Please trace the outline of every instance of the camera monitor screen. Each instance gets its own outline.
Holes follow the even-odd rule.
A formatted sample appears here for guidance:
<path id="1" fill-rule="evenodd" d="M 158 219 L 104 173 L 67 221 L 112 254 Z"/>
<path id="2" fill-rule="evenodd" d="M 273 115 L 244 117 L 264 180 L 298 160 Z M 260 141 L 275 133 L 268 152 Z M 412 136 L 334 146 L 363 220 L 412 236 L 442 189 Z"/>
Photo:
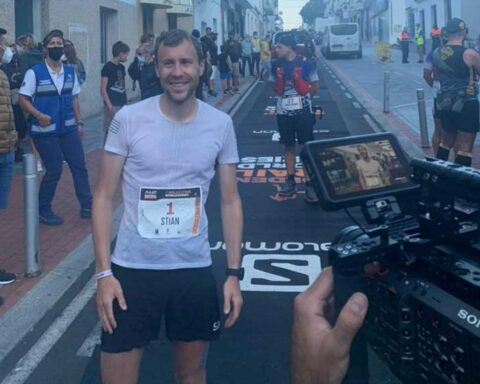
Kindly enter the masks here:
<path id="1" fill-rule="evenodd" d="M 314 141 L 307 143 L 302 155 L 308 173 L 325 209 L 335 209 L 358 205 L 369 199 L 405 192 L 417 188 L 416 184 L 411 181 L 409 164 L 395 137 L 389 133 L 377 134 L 330 140 Z"/>

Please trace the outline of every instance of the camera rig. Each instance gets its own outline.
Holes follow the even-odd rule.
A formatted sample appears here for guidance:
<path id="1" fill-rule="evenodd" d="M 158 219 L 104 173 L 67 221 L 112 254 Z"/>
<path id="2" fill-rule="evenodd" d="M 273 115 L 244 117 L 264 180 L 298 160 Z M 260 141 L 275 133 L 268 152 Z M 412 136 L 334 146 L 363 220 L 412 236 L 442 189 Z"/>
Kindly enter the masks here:
<path id="1" fill-rule="evenodd" d="M 333 268 L 335 287 L 335 305 L 338 312 L 354 292 L 364 292 L 369 300 L 369 309 L 365 324 L 354 339 L 345 383 L 368 383 L 368 344 L 398 378 L 405 383 L 429 383 L 480 384 L 480 254 L 479 217 L 476 203 L 480 201 L 480 171 L 435 159 L 412 159 L 410 166 L 392 134 L 382 134 L 308 143 L 301 156 L 324 207 L 330 210 L 359 204 L 368 223 L 375 225 L 369 230 L 354 225 L 341 231 L 329 249 L 329 261 Z M 397 196 L 402 201 L 414 200 L 419 203 L 407 214 L 401 209 Z M 364 166 L 359 142 L 366 147 L 374 164 Z M 349 157 L 357 158 L 358 170 L 366 175 L 355 175 Z M 376 273 L 365 275 L 365 266 L 376 263 Z M 361 177 L 371 178 L 370 187 L 359 182 Z M 395 158 L 399 161 L 380 161 L 383 155 L 388 159 Z M 408 181 L 404 179 L 405 174 L 397 170 L 408 170 Z M 387 167 L 393 163 L 398 169 L 394 172 Z"/>

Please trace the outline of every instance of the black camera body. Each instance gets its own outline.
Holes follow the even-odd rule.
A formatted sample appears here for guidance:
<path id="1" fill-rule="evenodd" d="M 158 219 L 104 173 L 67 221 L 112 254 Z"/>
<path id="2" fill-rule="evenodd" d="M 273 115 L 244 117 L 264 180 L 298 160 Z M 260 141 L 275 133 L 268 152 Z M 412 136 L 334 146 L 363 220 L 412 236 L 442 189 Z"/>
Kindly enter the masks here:
<path id="1" fill-rule="evenodd" d="M 354 292 L 361 291 L 369 298 L 369 309 L 365 324 L 355 338 L 352 346 L 350 364 L 344 383 L 368 383 L 367 343 L 402 382 L 410 383 L 480 384 L 480 261 L 480 241 L 476 203 L 480 202 L 480 171 L 433 159 L 408 161 L 391 134 L 378 134 L 344 139 L 311 142 L 306 145 L 302 158 L 324 208 L 329 210 L 361 205 L 367 222 L 375 226 L 371 229 L 350 227 L 342 231 L 329 249 L 329 262 L 333 267 L 335 287 L 335 304 L 338 312 Z M 414 209 L 406 215 L 397 203 L 396 197 L 405 200 L 414 199 L 417 203 Z M 365 274 L 365 266 L 377 263 L 375 273 Z"/>

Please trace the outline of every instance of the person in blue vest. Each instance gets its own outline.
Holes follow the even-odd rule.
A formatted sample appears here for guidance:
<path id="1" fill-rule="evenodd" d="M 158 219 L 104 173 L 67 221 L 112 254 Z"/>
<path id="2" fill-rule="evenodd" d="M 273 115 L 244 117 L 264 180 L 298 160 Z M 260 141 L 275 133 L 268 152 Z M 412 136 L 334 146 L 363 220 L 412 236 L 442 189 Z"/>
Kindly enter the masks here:
<path id="1" fill-rule="evenodd" d="M 80 87 L 78 79 L 72 66 L 62 64 L 61 58 L 63 54 L 64 41 L 63 34 L 60 30 L 53 30 L 45 36 L 43 43 L 45 54 L 44 62 L 37 64 L 26 72 L 20 91 L 20 104 L 23 110 L 28 114 L 32 138 L 46 170 L 39 189 L 39 206 L 40 222 L 49 225 L 59 225 L 63 223 L 63 219 L 52 211 L 52 202 L 58 182 L 61 176 L 63 167 L 63 159 L 67 162 L 72 173 L 76 195 L 81 207 L 80 212 L 81 217 L 87 219 L 91 218 L 91 208 L 92 196 L 89 183 L 81 137 L 83 133 L 83 127 L 78 98 Z"/>

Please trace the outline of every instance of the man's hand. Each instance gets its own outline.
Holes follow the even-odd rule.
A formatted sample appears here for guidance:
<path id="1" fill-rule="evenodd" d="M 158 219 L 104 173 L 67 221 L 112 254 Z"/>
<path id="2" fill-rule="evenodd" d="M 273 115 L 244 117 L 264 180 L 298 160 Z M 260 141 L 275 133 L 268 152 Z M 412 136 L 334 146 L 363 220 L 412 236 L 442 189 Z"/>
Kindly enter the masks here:
<path id="1" fill-rule="evenodd" d="M 121 286 L 118 280 L 113 276 L 108 276 L 97 281 L 97 309 L 104 331 L 110 334 L 112 334 L 117 325 L 113 312 L 113 301 L 116 299 L 119 305 L 122 310 L 127 310 L 127 306 L 125 300 Z"/>
<path id="2" fill-rule="evenodd" d="M 238 278 L 233 276 L 229 276 L 226 280 L 224 284 L 223 290 L 224 296 L 224 313 L 228 316 L 224 324 L 226 328 L 230 328 L 234 325 L 240 314 L 243 304 L 243 300 L 242 295 L 240 290 L 240 286 Z"/>
<path id="3" fill-rule="evenodd" d="M 362 325 L 367 312 L 368 304 L 367 298 L 362 293 L 355 293 L 347 302 L 340 313 L 336 322 L 333 326 L 329 320 L 334 312 L 331 303 L 333 291 L 333 273 L 331 267 L 325 269 L 308 289 L 295 298 L 291 351 L 291 370 L 292 384 L 340 384 L 347 372 L 349 361 L 349 352 L 353 338 Z"/>
<path id="4" fill-rule="evenodd" d="M 48 115 L 42 113 L 37 117 L 38 123 L 39 121 L 40 126 L 44 127 L 50 125 L 51 123 L 51 117 Z"/>

